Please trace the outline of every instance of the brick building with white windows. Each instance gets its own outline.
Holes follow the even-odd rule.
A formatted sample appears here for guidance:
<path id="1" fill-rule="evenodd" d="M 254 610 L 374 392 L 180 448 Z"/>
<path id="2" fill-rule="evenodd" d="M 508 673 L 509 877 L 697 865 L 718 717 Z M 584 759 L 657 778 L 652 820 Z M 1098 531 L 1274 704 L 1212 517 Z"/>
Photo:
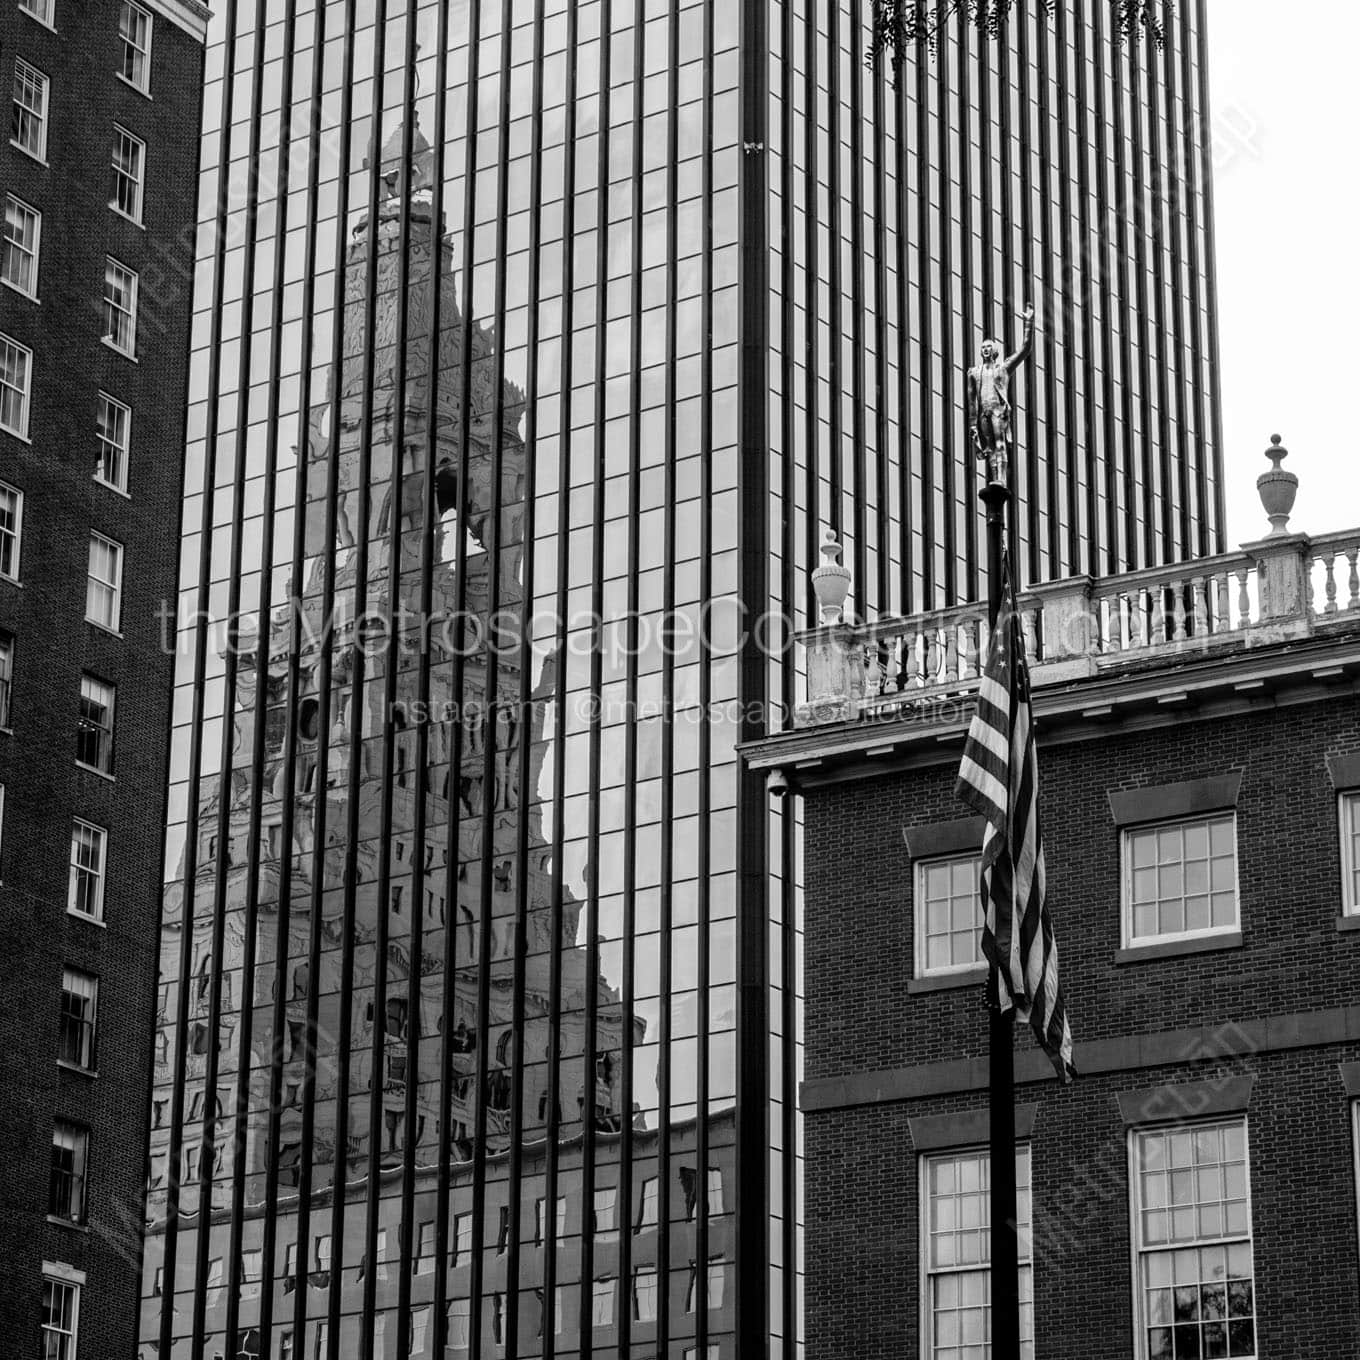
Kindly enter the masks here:
<path id="1" fill-rule="evenodd" d="M 0 149 L 5 228 L 0 253 L 0 1199 L 0 1351 L 55 1360 L 134 1353 L 169 711 L 173 658 L 162 644 L 176 587 L 199 126 L 207 9 L 191 0 L 0 0 L 0 79 L 10 89 L 9 136 Z"/>
<path id="2" fill-rule="evenodd" d="M 1042 585 L 1021 594 L 1033 680 L 1049 895 L 1081 1078 L 1064 1089 L 1023 1026 L 1016 1055 L 1024 1355 L 1061 1360 L 1094 1356 L 1349 1360 L 1360 1354 L 1357 1176 L 1360 1139 L 1360 530 L 1313 539 L 1287 533 L 1281 512 L 1273 535 L 1240 551 L 1176 567 Z M 860 625 L 830 623 L 804 636 L 810 692 L 796 731 L 746 750 L 748 762 L 800 797 L 805 828 L 807 1315 L 809 1353 L 821 1360 L 879 1357 L 979 1360 L 987 1354 L 987 1022 L 978 957 L 977 865 L 983 826 L 955 798 L 954 785 L 986 633 L 981 606 Z"/>

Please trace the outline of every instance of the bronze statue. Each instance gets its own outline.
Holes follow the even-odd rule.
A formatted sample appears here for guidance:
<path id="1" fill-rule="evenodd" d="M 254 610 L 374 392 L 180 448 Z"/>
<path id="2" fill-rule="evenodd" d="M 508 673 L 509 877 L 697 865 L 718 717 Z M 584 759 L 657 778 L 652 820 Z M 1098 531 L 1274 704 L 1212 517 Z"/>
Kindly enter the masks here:
<path id="1" fill-rule="evenodd" d="M 1025 328 L 1022 344 L 1015 354 L 1003 359 L 1001 343 L 994 339 L 985 339 L 981 347 L 979 365 L 968 372 L 968 419 L 975 452 L 979 459 L 987 459 L 989 481 L 1007 482 L 1009 445 L 1011 441 L 1011 406 L 1008 395 L 1010 376 L 1031 352 L 1034 335 L 1034 308 L 1027 305 L 1024 315 Z"/>

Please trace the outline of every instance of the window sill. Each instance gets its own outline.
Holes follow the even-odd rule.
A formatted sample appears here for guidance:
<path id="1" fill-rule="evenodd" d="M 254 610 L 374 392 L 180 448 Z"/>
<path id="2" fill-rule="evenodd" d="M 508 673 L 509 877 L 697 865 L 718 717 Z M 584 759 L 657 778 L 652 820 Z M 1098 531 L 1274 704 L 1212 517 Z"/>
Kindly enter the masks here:
<path id="1" fill-rule="evenodd" d="M 46 20 L 29 10 L 21 8 L 20 12 L 25 14 L 37 24 L 46 30 L 55 34 L 57 31 L 52 23 Z"/>
<path id="2" fill-rule="evenodd" d="M 11 437 L 20 441 L 32 447 L 32 440 L 27 433 L 22 433 L 11 428 L 0 425 L 0 430 Z"/>
<path id="3" fill-rule="evenodd" d="M 1360 910 L 1340 916 L 1336 921 L 1336 930 L 1341 933 L 1360 933 Z"/>
<path id="4" fill-rule="evenodd" d="M 4 286 L 21 297 L 32 302 L 36 305 L 40 305 L 40 300 L 38 295 L 23 288 L 19 285 L 8 279 L 0 279 Z"/>
<path id="5" fill-rule="evenodd" d="M 1119 965 L 1242 948 L 1243 936 L 1239 929 L 1214 935 L 1149 943 L 1122 948 L 1115 953 L 1114 962 Z"/>
<path id="6" fill-rule="evenodd" d="M 119 208 L 111 201 L 108 206 L 111 212 L 120 219 L 126 221 L 144 231 L 146 229 L 143 221 L 126 213 Z"/>
<path id="7" fill-rule="evenodd" d="M 16 588 L 23 588 L 23 582 L 18 578 L 0 574 L 0 583 L 12 586 Z"/>
<path id="8" fill-rule="evenodd" d="M 118 629 L 107 626 L 87 616 L 85 621 L 98 631 L 119 640 L 124 640 L 124 636 Z"/>
<path id="9" fill-rule="evenodd" d="M 120 71 L 116 71 L 115 75 L 118 80 L 128 88 L 136 92 L 149 101 L 153 102 L 150 90 L 138 85 L 129 79 Z"/>
<path id="10" fill-rule="evenodd" d="M 90 773 L 110 783 L 116 783 L 115 775 L 76 760 L 75 763 L 77 769 Z"/>
<path id="11" fill-rule="evenodd" d="M 981 966 L 946 974 L 932 975 L 909 979 L 907 983 L 907 995 L 927 994 L 970 987 L 985 981 L 987 974 L 987 966 Z"/>
<path id="12" fill-rule="evenodd" d="M 60 1216 L 49 1213 L 46 1217 L 48 1223 L 60 1227 L 88 1235 L 90 1231 L 89 1226 Z"/>
<path id="13" fill-rule="evenodd" d="M 128 491 L 96 475 L 92 479 L 96 484 L 107 489 L 125 499 L 131 501 L 131 496 Z"/>
<path id="14" fill-rule="evenodd" d="M 17 150 L 26 157 L 45 169 L 50 168 L 48 162 L 44 157 L 37 154 L 26 148 L 17 141 L 11 138 L 10 143 L 11 147 Z"/>
<path id="15" fill-rule="evenodd" d="M 97 1078 L 98 1074 L 97 1070 L 81 1066 L 75 1063 L 59 1058 L 56 1063 L 59 1069 L 81 1076 L 93 1079 Z"/>
<path id="16" fill-rule="evenodd" d="M 101 337 L 101 342 L 105 348 L 135 364 L 139 362 L 135 353 L 123 349 L 114 343 L 107 337 Z"/>
<path id="17" fill-rule="evenodd" d="M 68 906 L 66 910 L 69 916 L 93 926 L 103 929 L 107 929 L 106 922 L 101 918 L 97 918 L 76 910 Z"/>

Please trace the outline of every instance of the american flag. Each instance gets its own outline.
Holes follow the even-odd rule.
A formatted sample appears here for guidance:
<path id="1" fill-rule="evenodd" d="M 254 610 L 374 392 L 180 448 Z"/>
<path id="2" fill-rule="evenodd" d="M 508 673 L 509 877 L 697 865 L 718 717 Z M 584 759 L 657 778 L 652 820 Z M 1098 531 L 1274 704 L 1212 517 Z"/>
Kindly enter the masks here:
<path id="1" fill-rule="evenodd" d="M 981 949 L 992 967 L 990 977 L 1001 1011 L 1015 1007 L 1019 1018 L 1028 1022 L 1065 1082 L 1075 1074 L 1072 1037 L 1059 981 L 1058 953 L 1045 898 L 1045 866 L 1038 805 L 1038 772 L 1029 678 L 1024 651 L 1024 637 L 1008 560 L 1003 562 L 1002 606 L 991 639 L 976 712 L 971 723 L 956 788 L 959 797 L 987 820 L 982 856 L 981 894 L 985 917 Z"/>

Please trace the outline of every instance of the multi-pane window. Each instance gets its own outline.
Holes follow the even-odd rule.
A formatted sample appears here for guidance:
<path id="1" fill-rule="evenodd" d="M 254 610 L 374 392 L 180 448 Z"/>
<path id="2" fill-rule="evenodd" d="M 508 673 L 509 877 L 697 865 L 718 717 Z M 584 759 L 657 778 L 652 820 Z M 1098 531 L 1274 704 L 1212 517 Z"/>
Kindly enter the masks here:
<path id="1" fill-rule="evenodd" d="M 97 431 L 98 447 L 95 478 L 120 491 L 126 491 L 127 487 L 131 416 L 130 408 L 101 391 L 98 396 L 97 417 Z"/>
<path id="2" fill-rule="evenodd" d="M 455 1299 L 450 1302 L 448 1309 L 448 1347 L 456 1351 L 466 1351 L 470 1343 L 470 1299 Z"/>
<path id="3" fill-rule="evenodd" d="M 59 1024 L 59 1060 L 83 1069 L 93 1070 L 95 1063 L 95 1047 L 98 993 L 98 979 L 92 975 L 67 966 L 63 971 Z"/>
<path id="4" fill-rule="evenodd" d="M 1168 1360 L 1185 1355 L 1235 1358 L 1256 1356 L 1253 1261 L 1246 1124 L 1241 1118 L 1222 1123 L 1133 1132 L 1135 1246 L 1137 1257 L 1138 1355 L 1141 1360 Z"/>
<path id="5" fill-rule="evenodd" d="M 130 356 L 135 354 L 138 283 L 138 275 L 112 257 L 107 257 L 103 305 L 104 339 L 116 349 Z"/>
<path id="6" fill-rule="evenodd" d="M 106 831 L 95 825 L 75 818 L 72 826 L 68 896 L 68 911 L 101 921 L 103 914 L 105 871 Z"/>
<path id="7" fill-rule="evenodd" d="M 1344 909 L 1347 914 L 1360 914 L 1360 790 L 1342 794 L 1340 800 Z"/>
<path id="8" fill-rule="evenodd" d="M 710 1216 L 718 1216 L 724 1213 L 724 1196 L 722 1168 L 710 1166 L 707 1171 L 707 1209 Z"/>
<path id="9" fill-rule="evenodd" d="M 122 77 L 143 92 L 149 92 L 152 31 L 152 15 L 146 10 L 129 0 L 124 0 L 121 11 L 119 29 L 122 46 Z"/>
<path id="10" fill-rule="evenodd" d="M 633 1317 L 636 1322 L 651 1322 L 656 1320 L 657 1294 L 657 1273 L 654 1266 L 640 1265 L 635 1268 L 633 1287 Z"/>
<path id="11" fill-rule="evenodd" d="M 980 857 L 971 854 L 919 861 L 914 869 L 916 977 L 948 974 L 975 968 L 982 960 L 980 949 L 982 919 L 979 895 Z"/>
<path id="12" fill-rule="evenodd" d="M 436 1245 L 435 1224 L 433 1220 L 426 1220 L 419 1223 L 416 1256 L 414 1271 L 417 1274 L 429 1273 L 433 1270 Z"/>
<path id="13" fill-rule="evenodd" d="M 658 1218 L 658 1178 L 643 1178 L 635 1231 L 641 1231 L 643 1228 L 656 1225 Z"/>
<path id="14" fill-rule="evenodd" d="M 145 159 L 145 144 L 119 125 L 115 125 L 112 155 L 112 194 L 110 206 L 135 222 L 141 222 Z"/>
<path id="15" fill-rule="evenodd" d="M 55 1122 L 53 1133 L 49 1204 L 49 1212 L 52 1216 L 75 1223 L 84 1223 L 86 1216 L 86 1166 L 88 1150 L 88 1131 L 77 1125 L 60 1119 Z"/>
<path id="16" fill-rule="evenodd" d="M 611 1276 L 595 1279 L 592 1283 L 592 1324 L 596 1327 L 608 1327 L 613 1325 L 614 1315 L 615 1279 Z"/>
<path id="17" fill-rule="evenodd" d="M 472 1214 L 455 1215 L 453 1230 L 453 1265 L 464 1263 L 469 1260 L 472 1249 Z"/>
<path id="18" fill-rule="evenodd" d="M 37 297 L 38 273 L 41 237 L 41 213 L 11 194 L 6 196 L 3 254 L 0 258 L 0 279 L 29 297 Z"/>
<path id="19" fill-rule="evenodd" d="M 612 1238 L 616 1228 L 615 1214 L 616 1210 L 616 1188 L 612 1186 L 595 1187 L 594 1195 L 593 1221 L 596 1240 Z"/>
<path id="20" fill-rule="evenodd" d="M 97 533 L 91 533 L 88 557 L 86 619 L 116 633 L 120 623 L 123 558 L 123 546 Z"/>
<path id="21" fill-rule="evenodd" d="M 542 1245 L 545 1239 L 547 1228 L 546 1202 L 544 1198 L 538 1198 L 535 1203 L 535 1244 Z M 566 1236 L 567 1209 L 567 1201 L 565 1197 L 559 1197 L 556 1201 L 555 1226 L 554 1230 L 555 1236 L 559 1241 Z"/>
<path id="22" fill-rule="evenodd" d="M 19 9 L 38 19 L 49 27 L 53 25 L 55 0 L 19 0 Z"/>
<path id="23" fill-rule="evenodd" d="M 926 1331 L 926 1355 L 932 1360 L 978 1360 L 990 1353 L 990 1156 L 984 1150 L 932 1156 L 923 1160 L 922 1254 L 925 1265 L 925 1294 L 921 1313 Z M 1029 1148 L 1017 1148 L 1016 1164 L 1021 1356 L 1031 1360 L 1035 1355 Z"/>
<path id="24" fill-rule="evenodd" d="M 32 355 L 30 350 L 6 336 L 0 335 L 0 427 L 24 439 L 28 436 Z"/>
<path id="25" fill-rule="evenodd" d="M 48 77 L 23 59 L 16 58 L 14 75 L 11 138 L 13 144 L 40 160 L 44 160 L 46 153 L 49 83 Z"/>
<path id="26" fill-rule="evenodd" d="M 1124 937 L 1128 945 L 1232 931 L 1238 926 L 1238 911 L 1235 815 L 1225 814 L 1129 829 L 1123 833 Z"/>
<path id="27" fill-rule="evenodd" d="M 9 729 L 11 721 L 11 703 L 13 676 L 13 637 L 7 633 L 0 631 L 0 731 Z"/>
<path id="28" fill-rule="evenodd" d="M 80 1286 L 71 1281 L 45 1274 L 43 1278 L 41 1352 L 42 1360 L 76 1360 Z"/>
<path id="29" fill-rule="evenodd" d="M 115 687 L 92 676 L 84 674 L 81 681 L 78 717 L 76 759 L 80 763 L 105 773 L 112 773 L 113 751 Z"/>
<path id="30" fill-rule="evenodd" d="M 12 487 L 0 482 L 0 577 L 18 581 L 19 575 L 23 504 L 23 493 Z"/>

